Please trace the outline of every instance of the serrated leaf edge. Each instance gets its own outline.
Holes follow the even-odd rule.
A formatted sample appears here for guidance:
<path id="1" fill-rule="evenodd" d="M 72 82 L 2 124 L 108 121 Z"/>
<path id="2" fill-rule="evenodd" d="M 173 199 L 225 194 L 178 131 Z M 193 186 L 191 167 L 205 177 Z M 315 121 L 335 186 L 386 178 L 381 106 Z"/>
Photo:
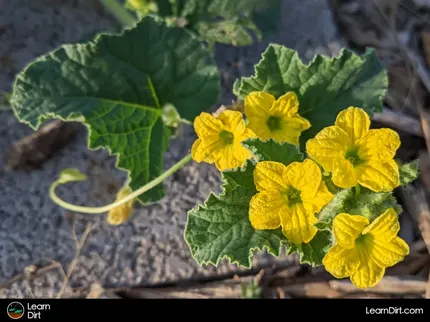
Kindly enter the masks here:
<path id="1" fill-rule="evenodd" d="M 95 45 L 102 39 L 105 37 L 115 37 L 119 38 L 136 28 L 138 24 L 143 23 L 144 19 L 152 20 L 159 25 L 163 25 L 167 28 L 178 28 L 178 27 L 168 25 L 162 20 L 149 14 L 132 25 L 125 27 L 120 33 L 106 31 L 98 33 L 92 40 L 86 41 L 78 41 L 72 44 L 64 44 L 36 58 L 23 67 L 14 79 L 10 103 L 12 107 L 14 106 L 14 101 L 16 85 L 21 75 L 24 75 L 33 64 L 37 64 L 41 60 L 47 59 L 52 55 L 61 50 L 77 46 Z M 113 153 L 110 147 L 104 146 L 91 147 L 90 141 L 91 135 L 91 126 L 85 121 L 85 117 L 77 113 L 71 112 L 67 117 L 63 117 L 55 113 L 48 113 L 38 116 L 36 124 L 34 124 L 27 120 L 21 120 L 17 113 L 16 109 L 12 108 L 15 118 L 22 123 L 26 124 L 35 131 L 41 126 L 41 124 L 50 119 L 58 119 L 64 122 L 72 122 L 74 121 L 82 123 L 87 129 L 87 146 L 90 151 L 107 150 L 110 156 L 116 159 L 115 164 L 115 168 L 119 169 L 125 172 L 127 176 L 127 180 L 130 180 L 131 171 L 125 168 L 119 167 L 118 165 L 120 161 L 119 153 Z M 208 50 L 201 42 L 197 35 L 188 30 L 183 28 L 179 28 L 190 36 L 190 38 L 199 42 L 202 50 L 206 52 L 211 58 L 216 67 L 214 53 Z M 150 205 L 158 203 L 166 197 L 164 192 L 164 196 L 155 201 L 149 202 L 148 201 L 144 202 L 138 198 L 137 199 L 139 203 L 146 205 Z M 159 111 L 155 108 L 148 107 L 143 105 L 135 104 L 158 112 L 162 118 L 162 110 Z M 164 156 L 160 168 L 163 169 L 165 165 Z M 221 87 L 221 77 L 218 77 L 218 87 Z M 219 100 L 221 93 L 219 90 L 217 101 Z M 133 105 L 132 103 L 125 102 L 128 104 Z M 163 124 L 168 131 L 168 129 L 163 122 Z"/>
<path id="2" fill-rule="evenodd" d="M 249 265 L 245 265 L 236 260 L 231 256 L 227 254 L 221 257 L 218 257 L 215 263 L 211 260 L 205 261 L 198 261 L 195 257 L 195 252 L 192 251 L 192 248 L 186 236 L 187 234 L 189 222 L 189 217 L 194 215 L 198 211 L 207 209 L 207 202 L 212 198 L 218 199 L 224 197 L 228 192 L 225 187 L 228 183 L 223 180 L 221 187 L 221 192 L 218 194 L 211 192 L 204 202 L 191 209 L 187 213 L 187 220 L 184 231 L 183 236 L 186 243 L 190 251 L 193 258 L 200 267 L 204 265 L 210 265 L 217 266 L 222 261 L 226 259 L 231 263 L 229 264 L 235 264 L 239 267 L 250 269 L 252 266 L 252 260 L 253 256 L 256 251 L 260 251 L 262 252 L 266 251 L 270 254 L 276 257 L 280 256 L 283 246 L 288 246 L 290 242 L 286 239 L 281 241 L 279 249 L 277 249 L 277 253 L 273 253 L 268 246 L 258 247 L 250 247 L 248 255 L 248 261 Z M 244 167 L 237 170 L 244 172 L 247 169 Z M 287 253 L 289 255 L 288 247 L 286 247 Z M 231 171 L 236 171 L 234 170 L 228 170 Z"/>
<path id="3" fill-rule="evenodd" d="M 304 67 L 308 68 L 315 63 L 317 59 L 324 59 L 333 62 L 341 58 L 345 53 L 349 54 L 353 57 L 359 58 L 362 62 L 366 60 L 367 57 L 373 54 L 377 58 L 375 49 L 371 47 L 367 47 L 365 51 L 362 55 L 358 55 L 353 51 L 346 48 L 342 48 L 337 55 L 333 55 L 332 57 L 320 54 L 314 55 L 313 59 L 306 64 L 302 60 L 296 50 L 292 49 L 280 44 L 270 43 L 267 47 L 265 51 L 261 54 L 259 62 L 254 65 L 254 71 L 253 75 L 246 77 L 237 78 L 233 84 L 233 93 L 240 101 L 239 93 L 242 89 L 243 84 L 242 80 L 255 80 L 259 78 L 259 73 L 257 67 L 260 65 L 270 49 L 273 48 L 283 48 L 293 52 L 293 57 L 296 56 L 299 61 Z M 388 76 L 387 71 L 383 70 L 384 77 L 383 82 L 384 88 L 382 92 L 379 96 L 379 101 L 382 108 L 383 100 L 387 92 L 388 84 Z M 372 112 L 368 111 L 369 116 L 373 116 L 373 109 Z M 301 114 L 304 115 L 310 111 L 304 111 L 306 112 Z"/>

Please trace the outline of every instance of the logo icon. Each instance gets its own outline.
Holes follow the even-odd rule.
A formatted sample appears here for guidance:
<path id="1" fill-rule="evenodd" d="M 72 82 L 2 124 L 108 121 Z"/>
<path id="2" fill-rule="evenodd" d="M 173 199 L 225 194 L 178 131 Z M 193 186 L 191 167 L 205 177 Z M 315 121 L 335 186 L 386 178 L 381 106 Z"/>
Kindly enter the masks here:
<path id="1" fill-rule="evenodd" d="M 24 307 L 21 303 L 17 302 L 13 302 L 9 304 L 7 308 L 7 313 L 10 318 L 15 319 L 20 319 L 24 314 Z"/>

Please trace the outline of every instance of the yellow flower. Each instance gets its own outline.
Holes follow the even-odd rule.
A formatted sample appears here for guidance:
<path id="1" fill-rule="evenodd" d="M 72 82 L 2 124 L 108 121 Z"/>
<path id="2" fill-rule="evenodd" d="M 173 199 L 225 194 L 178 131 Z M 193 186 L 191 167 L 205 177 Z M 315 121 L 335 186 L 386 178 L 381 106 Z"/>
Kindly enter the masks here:
<path id="1" fill-rule="evenodd" d="M 127 0 L 126 5 L 126 7 L 131 9 L 134 10 L 139 11 L 145 14 L 147 14 L 154 13 L 158 11 L 158 5 L 154 1 L 142 0 Z"/>
<path id="2" fill-rule="evenodd" d="M 272 139 L 279 142 L 287 142 L 293 144 L 298 145 L 301 132 L 311 128 L 310 122 L 298 114 L 299 103 L 295 92 L 289 92 L 277 99 L 270 94 L 265 92 L 251 92 L 245 99 L 244 105 L 245 109 L 245 114 L 249 121 L 249 127 L 260 139 L 265 140 Z"/>
<path id="3" fill-rule="evenodd" d="M 391 208 L 376 218 L 369 226 L 368 218 L 358 215 L 353 215 L 342 213 L 336 216 L 333 221 L 333 230 L 335 238 L 335 243 L 329 250 L 323 260 L 323 264 L 328 272 L 337 278 L 344 278 L 349 276 L 353 284 L 360 288 L 366 288 L 375 286 L 383 277 L 385 272 L 385 268 L 390 267 L 403 260 L 405 256 L 409 254 L 409 248 L 406 242 L 397 236 L 397 234 L 400 228 L 397 213 Z"/>
<path id="4" fill-rule="evenodd" d="M 133 199 L 125 203 L 110 210 L 108 214 L 107 219 L 108 224 L 113 225 L 119 225 L 127 220 L 131 215 L 133 210 L 135 199 Z M 124 185 L 117 194 L 116 201 L 118 201 L 124 198 L 132 193 L 132 189 L 128 185 Z"/>
<path id="5" fill-rule="evenodd" d="M 306 147 L 308 155 L 323 166 L 326 171 L 332 172 L 332 179 L 335 185 L 342 188 L 349 188 L 359 184 L 374 191 L 391 191 L 399 185 L 399 168 L 393 158 L 400 145 L 399 135 L 391 129 L 370 129 L 370 118 L 362 108 L 350 107 L 338 114 L 335 125 L 324 128 L 312 139 L 308 140 Z"/>
<path id="6" fill-rule="evenodd" d="M 268 229 L 276 229 L 282 226 L 282 232 L 290 241 L 297 244 L 303 243 L 308 243 L 315 235 L 317 230 L 314 224 L 317 220 L 315 213 L 319 212 L 333 197 L 322 180 L 322 176 L 321 171 L 317 164 L 311 160 L 306 160 L 303 162 L 294 162 L 286 166 L 281 163 L 269 161 L 264 161 L 257 164 L 253 174 L 256 187 L 259 192 L 251 198 L 250 205 L 249 218 L 252 225 L 255 229 L 263 230 Z"/>
<path id="7" fill-rule="evenodd" d="M 228 110 L 221 113 L 218 118 L 208 113 L 203 112 L 194 120 L 194 128 L 199 138 L 195 142 L 192 147 L 192 158 L 197 162 L 205 162 L 211 164 L 215 163 L 216 167 L 221 171 L 229 169 L 233 169 L 244 166 L 247 160 L 252 157 L 252 153 L 247 149 L 241 145 L 242 141 L 255 136 L 246 126 L 241 113 L 237 111 L 232 111 Z"/>

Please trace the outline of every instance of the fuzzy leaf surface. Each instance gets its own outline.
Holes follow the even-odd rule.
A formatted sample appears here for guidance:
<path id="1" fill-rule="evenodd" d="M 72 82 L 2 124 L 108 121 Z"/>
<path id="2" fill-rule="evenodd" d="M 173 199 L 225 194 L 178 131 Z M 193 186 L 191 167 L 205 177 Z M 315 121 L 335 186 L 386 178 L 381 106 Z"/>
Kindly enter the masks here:
<path id="1" fill-rule="evenodd" d="M 182 28 L 169 27 L 149 16 L 144 18 L 136 25 L 119 35 L 101 34 L 91 41 L 84 43 L 65 45 L 33 62 L 17 76 L 11 103 L 18 119 L 36 130 L 45 119 L 54 118 L 84 122 L 90 131 L 88 144 L 91 149 L 105 148 L 118 157 L 118 167 L 127 171 L 131 179 L 130 187 L 134 190 L 157 177 L 163 172 L 164 156 L 170 137 L 170 132 L 163 122 L 162 115 L 162 107 L 167 104 L 173 105 L 182 118 L 192 121 L 200 112 L 216 103 L 220 90 L 220 78 L 212 54 L 203 47 L 199 40 Z M 139 197 L 143 203 L 157 202 L 165 195 L 164 188 L 162 183 Z"/>
<path id="2" fill-rule="evenodd" d="M 249 268 L 252 264 L 252 256 L 256 250 L 266 250 L 274 256 L 279 256 L 283 245 L 286 245 L 287 253 L 290 253 L 292 248 L 280 229 L 270 230 L 255 230 L 249 220 L 249 203 L 251 199 L 257 192 L 253 177 L 253 171 L 255 167 L 254 161 L 249 160 L 245 168 L 223 172 L 223 192 L 219 195 L 211 194 L 205 203 L 190 211 L 185 232 L 185 239 L 191 251 L 193 257 L 199 265 L 206 264 L 217 265 L 221 259 L 227 258 L 233 263 Z M 277 161 L 287 165 L 293 162 L 303 160 L 303 156 L 297 147 L 286 143 L 280 144 L 273 141 L 264 142 L 257 139 L 250 139 L 242 144 L 254 152 L 260 161 Z M 299 245 L 294 248 L 306 260 L 318 262 L 317 258 L 321 253 L 322 247 L 316 239 L 313 246 Z M 316 250 L 314 255 L 312 247 Z"/>

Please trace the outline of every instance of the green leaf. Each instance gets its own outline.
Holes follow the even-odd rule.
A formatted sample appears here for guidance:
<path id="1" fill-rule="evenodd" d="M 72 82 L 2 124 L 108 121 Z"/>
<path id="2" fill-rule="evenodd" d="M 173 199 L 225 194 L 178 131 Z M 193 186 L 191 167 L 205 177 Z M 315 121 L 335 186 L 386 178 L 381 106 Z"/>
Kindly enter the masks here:
<path id="1" fill-rule="evenodd" d="M 271 139 L 266 141 L 263 141 L 257 138 L 245 140 L 242 144 L 246 147 L 251 150 L 258 159 L 259 162 L 264 161 L 273 161 L 283 163 L 284 165 L 288 165 L 293 162 L 297 161 L 298 162 L 303 161 L 304 157 L 300 150 L 297 146 L 287 143 L 279 143 Z"/>
<path id="2" fill-rule="evenodd" d="M 234 86 L 234 93 L 242 101 L 251 91 L 266 91 L 277 97 L 289 91 L 294 91 L 298 96 L 300 105 L 299 113 L 310 121 L 312 125 L 310 129 L 302 133 L 301 140 L 302 145 L 310 138 L 314 136 L 323 128 L 334 124 L 337 114 L 342 110 L 350 106 L 362 107 L 371 115 L 382 110 L 382 100 L 386 92 L 388 84 L 388 78 L 373 49 L 368 49 L 362 57 L 344 48 L 338 57 L 333 58 L 317 55 L 311 63 L 306 65 L 301 61 L 296 51 L 280 45 L 271 44 L 263 54 L 261 60 L 255 67 L 255 75 L 237 80 Z"/>
<path id="3" fill-rule="evenodd" d="M 235 46 L 244 46 L 252 44 L 254 34 L 259 41 L 263 36 L 273 32 L 278 25 L 280 18 L 279 14 L 280 4 L 280 0 L 268 0 L 264 1 L 258 0 L 181 0 L 179 7 L 181 12 L 180 16 L 188 21 L 190 28 L 198 33 L 202 39 L 208 42 L 211 46 L 216 43 L 220 43 L 231 44 Z"/>
<path id="4" fill-rule="evenodd" d="M 320 229 L 328 228 L 329 230 L 331 227 L 331 223 L 335 216 L 340 213 L 345 212 L 344 209 L 349 207 L 347 206 L 354 198 L 354 189 L 344 189 L 335 194 L 331 202 L 326 205 L 321 211 L 318 216 L 319 220 L 316 225 Z"/>
<path id="5" fill-rule="evenodd" d="M 256 158 L 255 162 L 268 161 L 273 161 L 282 163 L 286 166 L 295 161 L 299 162 L 303 161 L 304 157 L 297 146 L 287 143 L 279 143 L 273 140 L 263 141 L 257 138 L 249 139 L 242 142 L 243 146 L 249 149 L 253 153 Z M 253 172 L 255 168 L 255 163 L 249 159 L 245 168 L 233 171 L 226 171 L 223 173 L 224 177 L 228 184 L 226 189 L 235 188 L 238 186 L 255 191 L 256 192 L 255 184 L 253 178 Z"/>
<path id="6" fill-rule="evenodd" d="M 219 196 L 211 194 L 205 203 L 192 210 L 188 214 L 188 219 L 185 231 L 185 239 L 195 260 L 200 264 L 210 264 L 217 265 L 222 258 L 227 258 L 233 263 L 250 268 L 252 255 L 255 250 L 265 250 L 278 257 L 283 244 L 288 245 L 287 239 L 283 236 L 281 229 L 273 230 L 254 230 L 248 218 L 250 199 L 257 193 L 253 179 L 253 172 L 255 165 L 252 161 L 248 161 L 244 169 L 223 172 L 223 191 Z M 262 159 L 282 162 L 287 165 L 292 162 L 301 160 L 302 156 L 297 147 L 287 144 L 280 144 L 273 141 L 264 142 L 257 139 L 246 140 L 246 145 L 254 150 Z"/>
<path id="7" fill-rule="evenodd" d="M 128 172 L 131 179 L 130 187 L 135 190 L 163 173 L 164 153 L 168 145 L 170 134 L 162 119 L 162 106 L 169 104 L 175 107 L 182 118 L 192 120 L 204 109 L 208 108 L 217 102 L 220 90 L 220 78 L 212 55 L 202 45 L 199 40 L 183 29 L 170 27 L 148 16 L 132 28 L 124 31 L 121 35 L 101 34 L 88 43 L 66 45 L 38 59 L 19 74 L 16 79 L 11 103 L 18 119 L 36 129 L 48 118 L 59 118 L 65 120 L 78 120 L 84 122 L 90 130 L 88 146 L 92 149 L 105 148 L 118 157 L 118 167 Z M 156 202 L 166 194 L 161 184 L 139 197 L 141 202 Z"/>
<path id="8" fill-rule="evenodd" d="M 226 183 L 227 183 L 224 187 L 228 193 L 229 192 L 239 187 L 245 188 L 250 190 L 254 192 L 254 195 L 257 192 L 253 177 L 253 172 L 255 168 L 255 164 L 252 161 L 248 160 L 246 166 L 242 169 L 234 171 L 226 171 L 223 173 L 223 177 Z"/>
<path id="9" fill-rule="evenodd" d="M 221 43 L 227 44 L 231 44 L 234 46 L 244 46 L 251 45 L 253 42 L 252 36 L 249 34 L 249 30 L 245 28 L 251 28 L 259 34 L 259 31 L 251 21 L 223 20 L 225 21 L 209 22 L 201 22 L 197 24 L 196 29 L 202 39 L 206 41 L 210 44 Z"/>
<path id="10" fill-rule="evenodd" d="M 252 256 L 256 250 L 267 250 L 271 255 L 279 256 L 282 248 L 282 244 L 286 244 L 287 242 L 280 229 L 274 230 L 256 230 L 252 227 L 248 217 L 249 205 L 249 201 L 255 192 L 241 186 L 232 187 L 227 183 L 224 192 L 218 196 L 211 194 L 204 205 L 200 205 L 197 209 L 191 210 L 188 214 L 187 224 L 185 230 L 185 239 L 189 247 L 193 257 L 199 265 L 208 264 L 217 265 L 223 258 L 228 258 L 231 262 L 247 268 L 252 266 Z"/>
<path id="11" fill-rule="evenodd" d="M 384 212 L 389 208 L 394 208 L 399 214 L 401 208 L 392 192 L 374 192 L 361 186 L 361 191 L 359 196 L 356 196 L 354 188 L 344 189 L 336 194 L 331 202 L 322 209 L 318 216 L 319 220 L 316 225 L 319 230 L 330 230 L 331 228 L 334 217 L 340 213 L 346 213 L 354 215 L 362 215 L 366 217 L 371 221 Z"/>
<path id="12" fill-rule="evenodd" d="M 257 10 L 267 8 L 267 2 L 271 1 L 251 0 L 237 0 L 233 1 L 229 0 L 209 0 L 210 4 L 208 8 L 208 12 L 215 16 L 219 16 L 227 18 L 232 18 L 238 15 L 250 16 Z"/>
<path id="13" fill-rule="evenodd" d="M 181 4 L 180 7 L 181 7 L 180 16 L 187 19 L 192 24 L 196 24 L 200 21 L 204 21 L 210 19 L 211 15 L 208 10 L 211 0 L 179 0 Z"/>
<path id="14" fill-rule="evenodd" d="M 418 160 L 417 160 L 412 161 L 412 162 L 404 164 L 399 167 L 400 179 L 400 185 L 402 186 L 406 186 L 414 181 L 418 178 L 419 172 L 419 165 Z"/>
<path id="15" fill-rule="evenodd" d="M 318 231 L 312 240 L 308 243 L 303 243 L 298 245 L 294 244 L 291 244 L 291 250 L 299 254 L 300 262 L 302 264 L 308 264 L 312 266 L 318 266 L 322 264 L 322 260 L 328 251 L 332 244 L 331 239 L 331 233 L 327 231 Z"/>

